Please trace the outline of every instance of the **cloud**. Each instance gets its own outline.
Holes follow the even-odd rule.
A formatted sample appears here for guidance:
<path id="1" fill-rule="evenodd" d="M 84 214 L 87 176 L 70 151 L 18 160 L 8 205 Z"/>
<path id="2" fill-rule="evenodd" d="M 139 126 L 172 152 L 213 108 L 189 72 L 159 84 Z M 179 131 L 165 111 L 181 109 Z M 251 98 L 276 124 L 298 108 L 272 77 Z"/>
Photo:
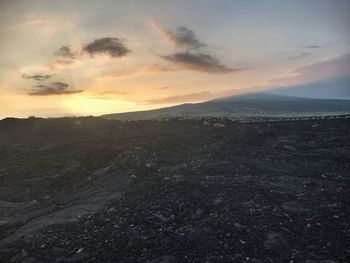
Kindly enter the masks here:
<path id="1" fill-rule="evenodd" d="M 157 87 L 154 89 L 159 90 L 167 90 L 171 88 L 168 86 L 163 86 L 161 87 Z"/>
<path id="2" fill-rule="evenodd" d="M 48 65 L 48 68 L 52 70 L 56 70 L 58 68 L 65 68 L 70 66 L 74 64 L 75 62 L 72 60 L 57 60 Z"/>
<path id="3" fill-rule="evenodd" d="M 54 55 L 63 57 L 68 58 L 75 58 L 76 55 L 75 54 L 70 48 L 69 46 L 64 46 L 62 47 L 56 51 L 55 50 Z"/>
<path id="4" fill-rule="evenodd" d="M 146 71 L 154 73 L 164 73 L 178 71 L 178 69 L 174 68 L 165 67 L 165 66 L 157 64 L 153 64 L 153 65 L 149 67 L 144 71 Z"/>
<path id="5" fill-rule="evenodd" d="M 78 93 L 82 92 L 82 90 L 70 90 L 68 84 L 63 82 L 52 82 L 46 85 L 39 85 L 35 86 L 36 89 L 31 91 L 29 94 L 29 95 L 36 96 L 41 96 L 60 95 L 66 95 Z"/>
<path id="6" fill-rule="evenodd" d="M 92 42 L 88 44 L 87 44 L 83 47 L 83 51 L 93 56 L 97 54 L 107 54 L 112 57 L 121 57 L 125 56 L 131 51 L 123 44 L 121 39 L 117 38 L 105 37 L 107 38 L 102 38 L 96 39 Z"/>
<path id="7" fill-rule="evenodd" d="M 326 59 L 322 61 L 310 64 L 306 66 L 296 69 L 292 71 L 295 75 L 302 76 L 306 77 L 310 79 L 321 79 L 338 77 L 349 76 L 350 74 L 350 53 L 339 55 L 338 56 Z"/>
<path id="8" fill-rule="evenodd" d="M 284 76 L 277 78 L 268 80 L 267 83 L 275 85 L 288 85 L 300 83 L 311 82 L 329 79 L 340 78 L 350 76 L 349 67 L 350 69 L 350 53 L 339 55 L 338 56 L 324 59 L 323 60 L 290 70 Z"/>
<path id="9" fill-rule="evenodd" d="M 157 64 L 150 65 L 152 66 L 137 69 L 133 71 L 127 71 L 110 74 L 103 76 L 99 77 L 98 79 L 102 80 L 111 81 L 115 80 L 128 79 L 140 77 L 155 76 L 153 75 L 159 76 L 159 74 L 170 74 L 176 72 L 180 70 L 179 68 L 171 68 L 167 67 Z"/>
<path id="10" fill-rule="evenodd" d="M 126 96 L 130 94 L 130 92 L 129 91 L 125 91 L 121 90 L 122 91 L 108 91 L 96 93 L 91 93 L 85 94 L 85 96 L 91 99 L 104 100 L 112 100 L 119 99 L 121 95 L 122 96 Z"/>
<path id="11" fill-rule="evenodd" d="M 311 49 L 315 49 L 322 48 L 322 46 L 320 45 L 306 45 L 308 46 L 304 46 L 304 48 Z"/>
<path id="12" fill-rule="evenodd" d="M 308 57 L 312 55 L 310 52 L 297 52 L 297 53 L 292 55 L 287 58 L 289 60 L 297 60 L 302 59 L 306 57 Z"/>
<path id="13" fill-rule="evenodd" d="M 159 32 L 170 42 L 177 47 L 186 47 L 187 51 L 175 53 L 170 55 L 160 57 L 164 59 L 175 64 L 180 65 L 183 69 L 187 69 L 211 73 L 225 73 L 241 71 L 243 69 L 233 69 L 224 65 L 215 57 L 209 54 L 197 51 L 195 52 L 192 50 L 197 50 L 202 47 L 207 45 L 198 39 L 193 31 L 183 26 L 178 28 L 176 32 L 172 32 L 162 27 L 152 20 L 150 24 L 153 29 Z"/>
<path id="14" fill-rule="evenodd" d="M 200 92 L 198 93 L 193 93 L 181 95 L 171 96 L 163 98 L 157 99 L 148 100 L 143 102 L 145 104 L 168 104 L 175 103 L 194 102 L 201 101 L 211 99 L 213 96 L 213 94 L 209 92 Z"/>
<path id="15" fill-rule="evenodd" d="M 166 56 L 162 56 L 162 58 L 168 61 L 182 66 L 187 69 L 211 73 L 224 73 L 237 72 L 243 69 L 233 69 L 228 67 L 224 65 L 216 58 L 208 54 L 201 53 L 199 52 L 195 53 L 187 52 L 180 52 L 170 55 Z"/>
<path id="16" fill-rule="evenodd" d="M 305 58 L 305 57 L 309 57 L 313 55 L 311 52 L 307 51 L 297 50 L 293 50 L 295 51 L 282 51 L 277 53 L 278 55 L 283 57 L 284 59 L 291 60 L 299 60 Z M 302 47 L 305 48 L 307 47 Z"/>
<path id="17" fill-rule="evenodd" d="M 177 47 L 187 47 L 193 49 L 197 49 L 206 45 L 198 39 L 193 31 L 183 26 L 178 28 L 176 32 L 172 32 L 160 26 L 160 25 L 153 21 L 152 23 L 151 21 L 151 27 L 162 34 L 165 38 L 167 40 L 171 43 Z"/>
<path id="18" fill-rule="evenodd" d="M 44 74 L 36 74 L 32 75 L 22 74 L 22 78 L 25 79 L 30 79 L 40 81 L 46 80 L 51 78 L 54 75 Z"/>

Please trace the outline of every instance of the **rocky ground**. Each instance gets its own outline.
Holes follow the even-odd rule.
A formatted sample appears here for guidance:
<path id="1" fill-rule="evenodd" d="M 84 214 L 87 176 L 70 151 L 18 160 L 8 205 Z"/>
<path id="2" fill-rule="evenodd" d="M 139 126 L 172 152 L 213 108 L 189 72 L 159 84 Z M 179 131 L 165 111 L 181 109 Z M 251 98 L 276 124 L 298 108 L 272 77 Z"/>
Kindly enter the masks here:
<path id="1" fill-rule="evenodd" d="M 345 118 L 321 120 L 266 121 L 241 123 L 229 120 L 215 119 L 122 122 L 91 118 L 0 120 L 0 262 L 131 262 L 176 263 L 197 262 L 288 262 L 325 263 L 350 261 L 350 131 L 350 120 Z"/>

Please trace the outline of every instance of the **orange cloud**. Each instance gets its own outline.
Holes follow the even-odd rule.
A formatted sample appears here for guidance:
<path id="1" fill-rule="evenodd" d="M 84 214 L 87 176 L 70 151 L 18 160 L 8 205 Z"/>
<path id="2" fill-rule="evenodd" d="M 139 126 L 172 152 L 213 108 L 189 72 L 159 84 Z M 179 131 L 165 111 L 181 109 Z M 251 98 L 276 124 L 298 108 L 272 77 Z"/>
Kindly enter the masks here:
<path id="1" fill-rule="evenodd" d="M 72 66 L 75 62 L 72 60 L 57 60 L 48 65 L 48 67 L 49 69 L 54 71 L 55 70 L 62 69 Z"/>
<path id="2" fill-rule="evenodd" d="M 160 26 L 159 24 L 152 20 L 149 24 L 152 29 L 157 32 L 164 37 L 164 39 L 168 41 L 170 43 L 176 46 L 180 47 L 181 45 L 176 39 L 176 37 L 169 31 Z"/>

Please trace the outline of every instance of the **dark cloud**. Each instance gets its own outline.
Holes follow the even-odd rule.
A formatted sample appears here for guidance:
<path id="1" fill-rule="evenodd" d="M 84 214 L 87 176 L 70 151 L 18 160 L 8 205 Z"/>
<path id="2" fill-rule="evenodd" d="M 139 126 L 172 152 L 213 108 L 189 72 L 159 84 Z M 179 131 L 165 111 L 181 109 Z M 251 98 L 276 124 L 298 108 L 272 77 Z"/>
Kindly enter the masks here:
<path id="1" fill-rule="evenodd" d="M 63 82 L 52 82 L 46 85 L 39 85 L 35 86 L 35 89 L 30 92 L 29 95 L 36 96 L 41 96 L 60 95 L 66 95 L 78 93 L 82 92 L 82 90 L 70 90 L 68 84 Z"/>
<path id="2" fill-rule="evenodd" d="M 115 38 L 107 37 L 105 38 L 95 39 L 94 41 L 88 44 L 83 47 L 83 51 L 93 56 L 93 55 L 98 54 L 107 54 L 111 56 L 112 57 L 120 57 L 124 56 L 130 52 L 130 51 L 123 43 L 119 38 Z"/>
<path id="3" fill-rule="evenodd" d="M 196 38 L 195 33 L 191 30 L 185 27 L 179 27 L 176 33 L 173 33 L 169 32 L 170 36 L 173 41 L 174 44 L 181 47 L 182 46 L 186 46 L 190 48 L 197 49 L 201 47 L 205 46 L 205 44 L 201 42 Z"/>
<path id="4" fill-rule="evenodd" d="M 193 48 L 199 48 L 203 46 L 205 46 L 205 44 L 199 41 L 196 37 L 193 31 L 185 27 L 180 27 L 175 35 L 175 36 L 180 44 L 181 43 L 182 45 L 186 45 Z"/>
<path id="5" fill-rule="evenodd" d="M 54 51 L 54 55 L 63 57 L 68 58 L 75 58 L 75 54 L 74 53 L 70 48 L 69 46 L 64 46 L 62 47 L 55 52 Z"/>
<path id="6" fill-rule="evenodd" d="M 162 56 L 162 58 L 173 63 L 178 64 L 182 66 L 187 69 L 211 73 L 224 73 L 237 72 L 243 69 L 233 69 L 228 67 L 224 65 L 216 58 L 208 54 L 201 53 L 181 52 L 170 55 L 166 56 Z"/>
<path id="7" fill-rule="evenodd" d="M 151 26 L 156 30 L 161 33 L 164 37 L 174 45 L 178 47 L 185 47 L 183 46 L 193 49 L 197 49 L 204 46 L 206 45 L 198 39 L 193 31 L 183 26 L 178 28 L 176 32 L 172 32 L 164 28 L 157 23 L 155 22 L 151 22 Z"/>
<path id="8" fill-rule="evenodd" d="M 25 79 L 30 79 L 40 81 L 46 80 L 51 78 L 54 75 L 42 74 L 36 74 L 32 75 L 22 74 L 22 78 Z"/>
<path id="9" fill-rule="evenodd" d="M 145 104 L 168 104 L 175 103 L 194 102 L 201 101 L 211 99 L 213 96 L 213 94 L 209 92 L 199 92 L 197 93 L 193 93 L 181 95 L 173 96 L 166 97 L 164 98 L 149 100 L 142 102 Z"/>

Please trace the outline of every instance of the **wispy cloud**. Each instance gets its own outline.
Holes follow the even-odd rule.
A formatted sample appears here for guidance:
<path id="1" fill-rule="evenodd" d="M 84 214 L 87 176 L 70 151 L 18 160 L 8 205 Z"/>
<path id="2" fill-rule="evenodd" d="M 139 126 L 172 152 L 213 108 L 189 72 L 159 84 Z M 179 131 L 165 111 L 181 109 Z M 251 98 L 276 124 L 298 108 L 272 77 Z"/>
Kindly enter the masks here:
<path id="1" fill-rule="evenodd" d="M 34 96 L 42 96 L 61 95 L 66 95 L 78 93 L 82 92 L 82 90 L 73 90 L 69 89 L 69 85 L 67 83 L 61 82 L 51 82 L 51 83 L 44 85 L 39 85 L 35 86 L 35 89 L 30 92 L 29 91 L 29 95 Z"/>
<path id="2" fill-rule="evenodd" d="M 181 70 L 180 68 L 168 67 L 157 64 L 150 65 L 152 66 L 136 69 L 133 71 L 125 71 L 107 75 L 99 77 L 100 80 L 109 80 L 128 79 L 137 77 L 150 76 L 162 74 L 169 74 Z"/>
<path id="3" fill-rule="evenodd" d="M 307 77 L 322 78 L 329 77 L 331 78 L 341 76 L 350 76 L 350 53 L 346 53 L 348 54 L 343 54 L 335 57 L 324 59 L 324 60 L 301 67 L 294 70 L 293 71 L 295 74 Z"/>
<path id="4" fill-rule="evenodd" d="M 281 77 L 268 80 L 267 83 L 275 86 L 278 85 L 284 85 L 297 84 L 301 82 L 309 82 L 327 79 L 340 78 L 350 76 L 349 67 L 350 69 L 350 52 L 345 54 L 339 55 L 334 57 L 326 58 L 320 61 L 309 64 L 302 67 L 299 67 L 288 71 Z"/>
<path id="5" fill-rule="evenodd" d="M 159 90 L 167 90 L 171 88 L 172 87 L 167 86 L 163 86 L 161 87 L 157 87 L 154 89 Z"/>
<path id="6" fill-rule="evenodd" d="M 161 56 L 163 59 L 181 66 L 186 69 L 194 70 L 203 72 L 212 73 L 227 73 L 238 72 L 244 70 L 239 68 L 235 69 L 231 68 L 224 65 L 215 57 L 211 55 L 199 52 L 194 53 L 190 52 L 180 52 L 171 55 L 165 56 Z"/>
<path id="7" fill-rule="evenodd" d="M 184 26 L 179 27 L 175 32 L 172 32 L 164 28 L 157 23 L 153 21 L 151 21 L 150 26 L 155 30 L 160 33 L 164 36 L 164 38 L 177 47 L 185 47 L 193 49 L 197 49 L 204 46 L 206 45 L 198 39 L 193 31 Z"/>
<path id="8" fill-rule="evenodd" d="M 65 68 L 71 66 L 75 63 L 74 60 L 56 60 L 54 61 L 48 65 L 48 68 L 51 70 L 55 70 L 61 68 Z"/>
<path id="9" fill-rule="evenodd" d="M 318 49 L 324 47 L 320 45 L 307 45 L 305 46 L 304 47 L 304 48 L 311 49 Z"/>
<path id="10" fill-rule="evenodd" d="M 243 69 L 234 69 L 224 65 L 215 57 L 207 52 L 199 51 L 200 48 L 206 46 L 206 44 L 199 40 L 196 36 L 194 32 L 186 27 L 182 26 L 178 28 L 175 32 L 173 32 L 164 28 L 154 21 L 151 21 L 150 26 L 155 30 L 161 33 L 164 37 L 164 38 L 177 47 L 181 47 L 185 48 L 185 51 L 177 52 L 173 54 L 163 56 L 159 56 L 167 61 L 177 65 L 178 69 L 183 69 L 192 70 L 210 73 L 229 73 L 241 71 Z"/>
<path id="11" fill-rule="evenodd" d="M 97 92 L 87 93 L 83 95 L 86 97 L 87 97 L 91 99 L 104 100 L 110 100 L 119 99 L 121 95 L 122 96 L 126 96 L 130 94 L 130 92 L 128 91 L 121 90 L 119 91 L 111 91 Z"/>
<path id="12" fill-rule="evenodd" d="M 287 57 L 288 60 L 297 60 L 302 59 L 306 57 L 312 56 L 312 53 L 308 52 L 296 52 L 296 53 Z"/>
<path id="13" fill-rule="evenodd" d="M 298 60 L 303 59 L 303 58 L 312 56 L 312 53 L 308 51 L 299 50 L 295 50 L 293 51 L 283 51 L 276 53 L 280 56 L 285 59 L 290 60 Z"/>
<path id="14" fill-rule="evenodd" d="M 31 75 L 25 74 L 23 74 L 21 75 L 23 79 L 30 79 L 39 81 L 43 81 L 51 78 L 54 75 L 46 74 L 35 74 Z"/>
<path id="15" fill-rule="evenodd" d="M 196 102 L 211 99 L 213 96 L 213 94 L 209 92 L 199 92 L 197 93 L 192 93 L 181 95 L 172 96 L 161 98 L 143 101 L 144 104 L 168 104 L 177 103 L 192 102 Z"/>
<path id="16" fill-rule="evenodd" d="M 64 46 L 58 49 L 58 50 L 54 52 L 54 55 L 57 56 L 68 58 L 75 58 L 76 54 L 73 52 L 69 46 Z"/>

